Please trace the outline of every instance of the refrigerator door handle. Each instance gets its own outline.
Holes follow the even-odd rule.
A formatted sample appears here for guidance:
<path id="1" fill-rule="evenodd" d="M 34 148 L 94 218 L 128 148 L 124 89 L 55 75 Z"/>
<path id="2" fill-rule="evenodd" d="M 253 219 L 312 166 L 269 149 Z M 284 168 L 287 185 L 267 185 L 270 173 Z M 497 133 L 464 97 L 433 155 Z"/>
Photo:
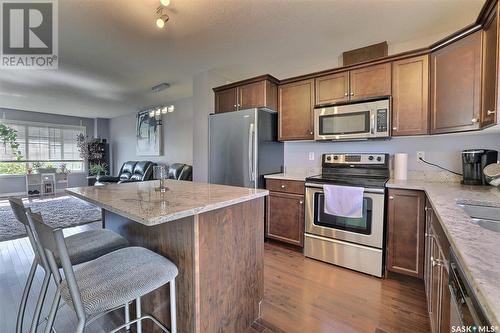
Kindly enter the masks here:
<path id="1" fill-rule="evenodd" d="M 254 148 L 255 150 L 254 143 L 254 125 L 252 122 L 249 127 L 248 140 L 248 170 L 250 182 L 255 180 L 254 169 Z"/>

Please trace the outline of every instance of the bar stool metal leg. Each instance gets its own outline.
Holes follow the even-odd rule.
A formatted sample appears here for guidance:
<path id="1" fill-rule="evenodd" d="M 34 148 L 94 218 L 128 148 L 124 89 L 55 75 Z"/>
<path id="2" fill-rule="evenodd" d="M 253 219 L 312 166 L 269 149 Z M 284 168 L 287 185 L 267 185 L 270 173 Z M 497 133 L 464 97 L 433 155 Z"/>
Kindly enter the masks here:
<path id="1" fill-rule="evenodd" d="M 60 292 L 61 291 L 57 290 L 51 307 L 47 321 L 46 327 L 44 332 L 47 333 L 51 333 L 52 329 L 57 312 L 58 311 L 61 298 Z"/>
<path id="2" fill-rule="evenodd" d="M 175 282 L 175 278 L 169 282 L 170 286 L 170 303 L 171 319 L 171 323 L 170 332 L 173 333 L 177 333 L 176 324 L 176 293 Z"/>
<path id="3" fill-rule="evenodd" d="M 136 317 L 137 319 L 141 318 L 141 299 L 139 296 L 136 300 Z M 140 319 L 137 323 L 137 333 L 142 333 L 142 323 Z"/>
<path id="4" fill-rule="evenodd" d="M 128 323 L 130 321 L 129 304 L 130 303 L 126 303 L 124 308 L 125 316 L 125 323 Z M 130 325 L 126 325 L 126 327 L 125 327 L 127 331 L 130 330 Z"/>
<path id="5" fill-rule="evenodd" d="M 47 271 L 46 270 L 44 277 L 40 291 L 32 321 L 31 328 L 30 332 L 36 332 L 37 326 L 38 328 L 39 319 L 42 308 L 45 298 L 50 280 L 51 275 L 52 274 Z"/>
<path id="6" fill-rule="evenodd" d="M 35 258 L 30 269 L 27 279 L 23 292 L 17 315 L 16 326 L 16 333 L 21 333 L 22 331 L 23 324 L 26 307 L 27 301 L 32 284 L 36 271 L 38 264 Z"/>

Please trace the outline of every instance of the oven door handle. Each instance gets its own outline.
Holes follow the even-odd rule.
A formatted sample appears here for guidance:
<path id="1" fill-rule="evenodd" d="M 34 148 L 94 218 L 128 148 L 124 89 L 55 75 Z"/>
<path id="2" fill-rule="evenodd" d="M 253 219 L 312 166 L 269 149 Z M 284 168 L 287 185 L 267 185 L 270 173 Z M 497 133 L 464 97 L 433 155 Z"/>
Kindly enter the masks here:
<path id="1" fill-rule="evenodd" d="M 364 192 L 366 193 L 385 194 L 385 189 L 384 189 L 365 188 L 364 187 Z M 318 188 L 324 189 L 322 184 L 310 183 L 305 183 L 305 187 Z"/>

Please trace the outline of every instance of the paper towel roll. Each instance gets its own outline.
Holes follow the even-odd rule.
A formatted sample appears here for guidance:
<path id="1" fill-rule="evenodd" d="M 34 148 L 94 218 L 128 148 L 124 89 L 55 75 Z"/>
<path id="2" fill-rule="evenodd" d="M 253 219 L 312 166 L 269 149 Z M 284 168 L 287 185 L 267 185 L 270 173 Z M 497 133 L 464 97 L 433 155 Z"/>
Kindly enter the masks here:
<path id="1" fill-rule="evenodd" d="M 399 180 L 405 180 L 407 179 L 408 167 L 408 154 L 406 153 L 397 153 L 395 154 L 394 165 L 394 179 Z"/>

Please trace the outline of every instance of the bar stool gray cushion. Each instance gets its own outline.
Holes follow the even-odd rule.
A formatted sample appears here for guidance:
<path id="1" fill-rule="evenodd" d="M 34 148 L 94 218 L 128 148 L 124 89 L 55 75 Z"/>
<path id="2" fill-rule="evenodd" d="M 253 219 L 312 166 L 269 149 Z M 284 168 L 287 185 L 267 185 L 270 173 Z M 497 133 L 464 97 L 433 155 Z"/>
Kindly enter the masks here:
<path id="1" fill-rule="evenodd" d="M 65 242 L 68 249 L 68 253 L 72 264 L 75 265 L 97 258 L 105 254 L 128 246 L 129 244 L 127 240 L 111 230 L 101 229 L 96 230 L 90 230 L 72 235 L 65 238 Z M 55 255 L 56 263 L 60 266 L 60 259 Z"/>
<path id="2" fill-rule="evenodd" d="M 176 265 L 166 258 L 142 247 L 128 247 L 116 251 L 75 267 L 75 275 L 85 312 L 89 315 L 104 312 L 123 305 L 164 285 L 176 277 L 178 273 Z M 62 297 L 69 306 L 74 307 L 66 280 L 62 280 L 60 287 Z"/>

